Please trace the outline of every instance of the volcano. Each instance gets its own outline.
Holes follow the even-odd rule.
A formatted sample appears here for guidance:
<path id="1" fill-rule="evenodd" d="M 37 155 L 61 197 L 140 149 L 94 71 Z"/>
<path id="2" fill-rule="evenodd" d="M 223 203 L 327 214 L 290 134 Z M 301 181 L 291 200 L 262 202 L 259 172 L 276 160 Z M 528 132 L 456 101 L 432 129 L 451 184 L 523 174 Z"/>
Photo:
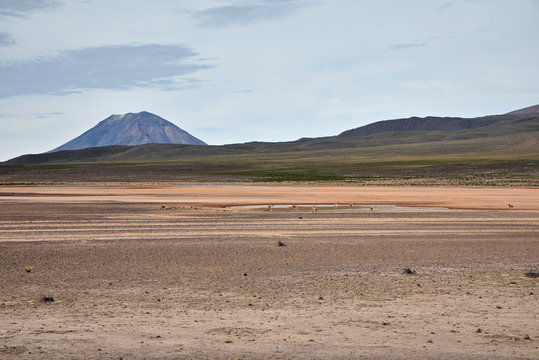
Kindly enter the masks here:
<path id="1" fill-rule="evenodd" d="M 196 145 L 206 145 L 206 143 L 190 134 L 172 123 L 154 114 L 145 111 L 137 113 L 129 113 L 121 115 L 112 115 L 100 122 L 94 127 L 72 140 L 50 151 L 55 152 L 65 150 L 75 150 L 93 147 L 100 147 L 114 145 L 124 145 L 133 146 L 154 143 L 164 143 Z"/>

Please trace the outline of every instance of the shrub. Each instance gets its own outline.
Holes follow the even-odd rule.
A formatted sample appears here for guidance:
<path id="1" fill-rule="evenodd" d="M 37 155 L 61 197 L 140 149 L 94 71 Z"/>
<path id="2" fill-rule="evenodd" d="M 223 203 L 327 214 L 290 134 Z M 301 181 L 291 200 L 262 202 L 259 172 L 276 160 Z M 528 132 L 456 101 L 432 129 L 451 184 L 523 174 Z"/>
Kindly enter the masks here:
<path id="1" fill-rule="evenodd" d="M 42 294 L 41 301 L 46 302 L 53 302 L 56 300 L 51 296 L 43 296 Z"/>

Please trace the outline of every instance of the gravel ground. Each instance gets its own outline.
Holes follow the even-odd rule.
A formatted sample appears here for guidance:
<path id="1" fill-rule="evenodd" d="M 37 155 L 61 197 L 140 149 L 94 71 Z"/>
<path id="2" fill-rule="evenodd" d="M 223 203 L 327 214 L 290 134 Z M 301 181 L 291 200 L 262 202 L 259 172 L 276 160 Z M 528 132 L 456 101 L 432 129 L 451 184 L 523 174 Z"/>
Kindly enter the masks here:
<path id="1" fill-rule="evenodd" d="M 486 210 L 480 200 L 476 210 L 344 206 L 320 208 L 314 214 L 310 207 L 262 209 L 224 209 L 226 196 L 235 198 L 231 205 L 254 204 L 256 199 L 249 195 L 206 193 L 171 204 L 172 190 L 164 190 L 158 203 L 159 188 L 137 189 L 128 194 L 120 192 L 118 202 L 108 199 L 115 195 L 107 189 L 106 200 L 98 189 L 71 189 L 67 195 L 50 194 L 49 189 L 1 189 L 0 196 L 0 358 L 101 359 L 119 358 L 174 359 L 426 359 L 539 359 L 538 279 L 523 275 L 539 266 L 539 209 L 534 208 L 538 189 L 520 209 Z M 298 186 L 292 195 L 276 187 L 277 197 L 298 199 L 317 190 Z M 493 192 L 487 195 L 496 204 L 506 203 L 509 196 L 503 189 Z M 430 199 L 417 197 L 417 205 L 424 206 Z M 389 190 L 386 205 L 394 192 Z"/>

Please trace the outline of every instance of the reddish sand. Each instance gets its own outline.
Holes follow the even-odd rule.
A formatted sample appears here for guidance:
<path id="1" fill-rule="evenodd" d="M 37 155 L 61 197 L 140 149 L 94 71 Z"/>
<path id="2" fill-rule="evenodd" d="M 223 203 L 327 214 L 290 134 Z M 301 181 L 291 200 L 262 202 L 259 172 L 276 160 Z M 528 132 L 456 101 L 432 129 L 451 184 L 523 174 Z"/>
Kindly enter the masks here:
<path id="1" fill-rule="evenodd" d="M 388 204 L 404 206 L 429 207 L 445 207 L 455 209 L 490 209 L 495 210 L 508 209 L 508 204 L 513 205 L 515 210 L 539 210 L 539 189 L 511 188 L 470 188 L 448 187 L 388 187 L 320 186 L 215 186 L 193 185 L 191 186 L 129 187 L 0 187 L 0 200 L 29 201 L 37 201 L 34 196 L 40 197 L 40 202 L 99 201 L 155 203 L 202 206 L 217 206 L 259 204 L 347 204 L 351 203 L 368 205 L 375 204 Z"/>
<path id="2" fill-rule="evenodd" d="M 539 271 L 539 189 L 393 187 L 235 186 L 167 186 L 127 188 L 0 187 L 0 358 L 14 359 L 117 359 L 121 358 L 174 359 L 535 359 L 539 358 L 538 279 L 524 274 Z M 342 206 L 320 207 L 314 213 L 310 207 L 249 210 L 222 208 L 229 205 L 276 204 L 337 204 Z M 404 267 L 415 271 L 415 275 L 403 273 Z M 53 302 L 42 301 L 43 296 L 55 298 Z M 411 208 L 381 206 L 392 204 Z"/>

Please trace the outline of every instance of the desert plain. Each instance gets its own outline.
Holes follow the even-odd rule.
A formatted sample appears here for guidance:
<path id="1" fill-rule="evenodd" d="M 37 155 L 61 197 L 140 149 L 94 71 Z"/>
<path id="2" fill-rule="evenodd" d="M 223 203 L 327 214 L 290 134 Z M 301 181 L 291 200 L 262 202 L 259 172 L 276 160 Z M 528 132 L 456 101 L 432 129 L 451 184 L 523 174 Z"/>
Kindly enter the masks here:
<path id="1" fill-rule="evenodd" d="M 0 186 L 0 359 L 451 359 L 539 359 L 539 311 L 537 274 L 539 263 L 539 189 L 488 187 L 295 186 L 195 185 L 116 186 Z"/>

